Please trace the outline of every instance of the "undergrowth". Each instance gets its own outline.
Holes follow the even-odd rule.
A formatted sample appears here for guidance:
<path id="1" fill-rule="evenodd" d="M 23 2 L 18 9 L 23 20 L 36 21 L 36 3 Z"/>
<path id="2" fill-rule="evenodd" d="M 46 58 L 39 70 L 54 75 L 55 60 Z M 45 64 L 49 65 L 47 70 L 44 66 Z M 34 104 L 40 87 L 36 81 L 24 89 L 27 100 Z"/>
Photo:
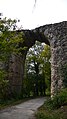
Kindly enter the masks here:
<path id="1" fill-rule="evenodd" d="M 35 115 L 36 115 L 36 119 L 67 119 L 67 89 L 64 89 L 55 96 L 54 97 L 53 99 L 49 99 L 45 102 L 43 106 L 39 108 Z"/>

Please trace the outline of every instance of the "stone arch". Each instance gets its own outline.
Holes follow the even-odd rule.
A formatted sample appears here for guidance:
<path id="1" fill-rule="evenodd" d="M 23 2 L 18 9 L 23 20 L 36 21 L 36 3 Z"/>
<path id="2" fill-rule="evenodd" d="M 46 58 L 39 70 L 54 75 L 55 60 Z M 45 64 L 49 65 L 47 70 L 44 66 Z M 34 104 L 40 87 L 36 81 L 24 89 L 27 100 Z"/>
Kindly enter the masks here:
<path id="1" fill-rule="evenodd" d="M 19 48 L 20 46 L 24 47 L 24 46 L 28 48 L 26 50 L 22 52 L 22 57 L 20 58 L 13 56 L 12 60 L 13 60 L 11 64 L 10 62 L 10 67 L 12 67 L 13 73 L 11 78 L 13 77 L 12 81 L 11 83 L 12 89 L 16 88 L 16 91 L 18 88 L 18 92 L 21 92 L 22 83 L 24 72 L 24 64 L 26 56 L 28 49 L 34 45 L 36 40 L 42 42 L 46 43 L 46 44 L 50 45 L 51 51 L 51 96 L 55 95 L 58 91 L 60 89 L 63 87 L 63 83 L 64 77 L 63 73 L 64 67 L 67 62 L 67 21 L 62 22 L 53 24 L 46 25 L 36 28 L 32 30 L 25 30 L 17 31 L 19 34 L 19 32 L 23 32 L 24 34 L 23 38 L 24 40 L 23 44 L 19 44 Z M 20 78 L 20 80 L 17 79 L 15 82 L 15 80 L 17 77 L 21 77 Z M 20 67 L 20 71 L 22 73 L 18 76 L 19 73 L 19 69 Z M 21 63 L 19 64 L 19 60 Z M 14 83 L 13 85 L 12 83 L 13 81 Z M 18 63 L 19 65 L 18 67 Z M 14 77 L 16 76 L 16 78 Z M 10 70 L 11 72 L 11 69 Z"/>

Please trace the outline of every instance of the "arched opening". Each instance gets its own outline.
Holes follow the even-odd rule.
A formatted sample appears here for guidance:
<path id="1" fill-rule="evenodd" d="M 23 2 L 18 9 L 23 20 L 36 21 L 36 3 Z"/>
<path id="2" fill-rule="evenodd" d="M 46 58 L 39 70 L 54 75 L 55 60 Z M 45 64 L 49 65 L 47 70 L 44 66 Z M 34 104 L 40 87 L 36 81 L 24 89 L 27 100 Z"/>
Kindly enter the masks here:
<path id="1" fill-rule="evenodd" d="M 23 84 L 23 97 L 37 96 L 41 96 L 50 95 L 50 91 L 51 77 L 51 70 L 50 59 L 51 55 L 50 50 L 50 46 L 45 44 L 46 43 L 42 43 L 38 41 L 36 41 L 34 45 L 30 48 L 29 47 L 29 51 L 27 52 L 25 64 L 25 70 Z"/>
<path id="2" fill-rule="evenodd" d="M 21 51 L 22 55 L 21 57 L 16 55 L 12 56 L 12 58 L 10 62 L 9 71 L 11 75 L 9 75 L 10 85 L 10 91 L 11 95 L 19 94 L 20 95 L 23 91 L 22 86 L 23 88 L 23 82 L 25 81 L 24 78 L 25 63 L 27 53 L 29 49 L 30 48 L 34 45 L 36 41 L 38 41 L 42 43 L 44 42 L 45 43 L 48 45 L 50 45 L 49 41 L 47 39 L 44 35 L 44 34 L 38 32 L 38 30 L 36 34 L 35 31 L 25 30 L 27 31 L 23 30 L 25 31 L 20 31 L 24 33 L 23 37 L 24 41 L 22 44 L 19 44 L 19 47 L 25 48 L 22 52 Z M 45 95 L 45 87 L 44 86 L 46 85 L 41 86 L 44 88 L 43 91 L 44 89 L 44 93 Z M 38 63 L 35 63 L 36 66 Z M 19 30 L 18 32 L 20 32 Z M 36 90 L 38 90 L 37 88 Z M 37 71 L 36 72 L 37 74 Z M 34 85 L 35 87 L 35 84 Z"/>

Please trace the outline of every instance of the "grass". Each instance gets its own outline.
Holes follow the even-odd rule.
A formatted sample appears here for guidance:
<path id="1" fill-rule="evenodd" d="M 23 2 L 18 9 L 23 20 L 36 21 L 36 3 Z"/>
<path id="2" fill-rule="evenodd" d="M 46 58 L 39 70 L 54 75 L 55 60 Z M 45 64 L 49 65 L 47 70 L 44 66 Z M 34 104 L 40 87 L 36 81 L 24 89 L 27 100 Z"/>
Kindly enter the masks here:
<path id="1" fill-rule="evenodd" d="M 38 109 L 38 111 L 35 116 L 36 116 L 36 119 L 67 119 L 67 106 L 63 106 L 57 109 L 51 110 L 48 109 L 44 106 L 46 105 L 42 106 L 42 107 Z"/>
<path id="2" fill-rule="evenodd" d="M 22 99 L 16 99 L 6 100 L 0 101 L 0 110 L 4 109 L 5 108 L 13 106 L 24 102 L 32 98 L 24 98 Z"/>
<path id="3" fill-rule="evenodd" d="M 35 115 L 36 117 L 36 119 L 67 119 L 67 89 L 62 90 L 57 96 L 55 96 L 53 100 L 49 99 L 44 103 L 44 105 L 39 108 Z"/>

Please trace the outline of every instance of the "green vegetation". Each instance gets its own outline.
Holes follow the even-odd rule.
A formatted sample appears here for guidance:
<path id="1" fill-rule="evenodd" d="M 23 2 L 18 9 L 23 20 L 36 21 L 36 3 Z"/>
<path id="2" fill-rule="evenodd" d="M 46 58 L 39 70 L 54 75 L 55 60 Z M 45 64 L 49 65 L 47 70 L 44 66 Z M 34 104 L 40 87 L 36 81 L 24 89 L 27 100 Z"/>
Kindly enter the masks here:
<path id="1" fill-rule="evenodd" d="M 19 33 L 15 30 L 17 30 L 17 24 L 16 26 L 17 20 L 15 20 L 7 19 L 6 17 L 4 18 L 0 18 L 0 108 L 5 106 L 8 105 L 12 104 L 17 100 L 23 99 L 24 101 L 24 98 L 32 97 L 36 96 L 42 96 L 48 93 L 49 95 L 50 93 L 50 79 L 51 75 L 50 68 L 50 61 L 49 63 L 50 57 L 50 50 L 49 46 L 39 43 L 41 42 L 36 42 L 35 44 L 28 53 L 26 60 L 25 73 L 25 80 L 23 82 L 22 91 L 22 95 L 18 96 L 16 94 L 14 98 L 13 98 L 8 95 L 9 89 L 9 62 L 12 55 L 18 55 L 22 56 L 22 51 L 26 49 L 25 48 L 19 47 L 20 43 L 22 44 L 24 42 L 23 37 L 22 39 L 23 33 L 21 32 Z"/>
<path id="2" fill-rule="evenodd" d="M 48 99 L 44 104 L 42 107 L 40 107 L 36 114 L 36 119 L 67 119 L 67 89 L 63 89 L 59 94 L 58 92 L 58 96 L 57 94 L 53 99 Z"/>
<path id="3" fill-rule="evenodd" d="M 10 97 L 6 96 L 8 95 L 7 92 L 9 89 L 9 85 L 8 74 L 9 70 L 8 72 L 9 62 L 9 60 L 12 54 L 17 54 L 21 55 L 21 51 L 24 49 L 21 47 L 19 49 L 19 43 L 23 43 L 23 41 L 22 37 L 23 33 L 19 33 L 19 34 L 16 32 L 17 26 L 16 27 L 17 20 L 15 20 L 7 19 L 6 17 L 4 18 L 0 18 L 0 100 L 2 99 L 6 100 L 5 99 Z"/>
<path id="4" fill-rule="evenodd" d="M 35 97 L 40 96 L 50 95 L 50 91 L 51 77 L 51 71 L 50 56 L 51 58 L 50 47 L 47 45 L 41 44 L 40 42 L 36 41 L 35 45 L 30 49 L 26 57 L 25 69 L 25 73 L 22 88 L 22 95 L 15 95 L 14 98 L 9 97 L 8 93 L 9 91 L 9 69 L 9 60 L 12 55 L 17 55 L 22 56 L 22 51 L 25 50 L 25 46 L 23 49 L 20 45 L 20 47 L 18 46 L 24 42 L 23 37 L 22 39 L 23 34 L 22 32 L 18 33 L 16 30 L 17 28 L 16 24 L 17 22 L 18 21 L 5 18 L 1 18 L 0 21 L 0 109 L 9 105 L 11 106 L 12 105 L 20 103 L 26 100 L 31 97 Z M 36 115 L 37 119 L 67 119 L 67 110 L 66 112 L 67 104 L 67 68 L 67 63 L 64 67 L 63 73 L 64 75 L 64 85 L 65 89 L 62 90 L 52 99 L 47 100 L 44 104 L 38 111 Z"/>
<path id="5" fill-rule="evenodd" d="M 36 41 L 35 45 L 30 48 L 28 52 L 26 57 L 25 72 L 25 76 L 24 76 L 25 78 L 23 82 L 23 91 L 24 89 L 23 94 L 24 98 L 26 95 L 27 97 L 34 96 L 39 96 L 50 95 L 50 89 L 51 75 L 50 56 L 50 48 L 49 46 L 44 44 L 43 42 L 43 44 L 37 41 Z"/>

